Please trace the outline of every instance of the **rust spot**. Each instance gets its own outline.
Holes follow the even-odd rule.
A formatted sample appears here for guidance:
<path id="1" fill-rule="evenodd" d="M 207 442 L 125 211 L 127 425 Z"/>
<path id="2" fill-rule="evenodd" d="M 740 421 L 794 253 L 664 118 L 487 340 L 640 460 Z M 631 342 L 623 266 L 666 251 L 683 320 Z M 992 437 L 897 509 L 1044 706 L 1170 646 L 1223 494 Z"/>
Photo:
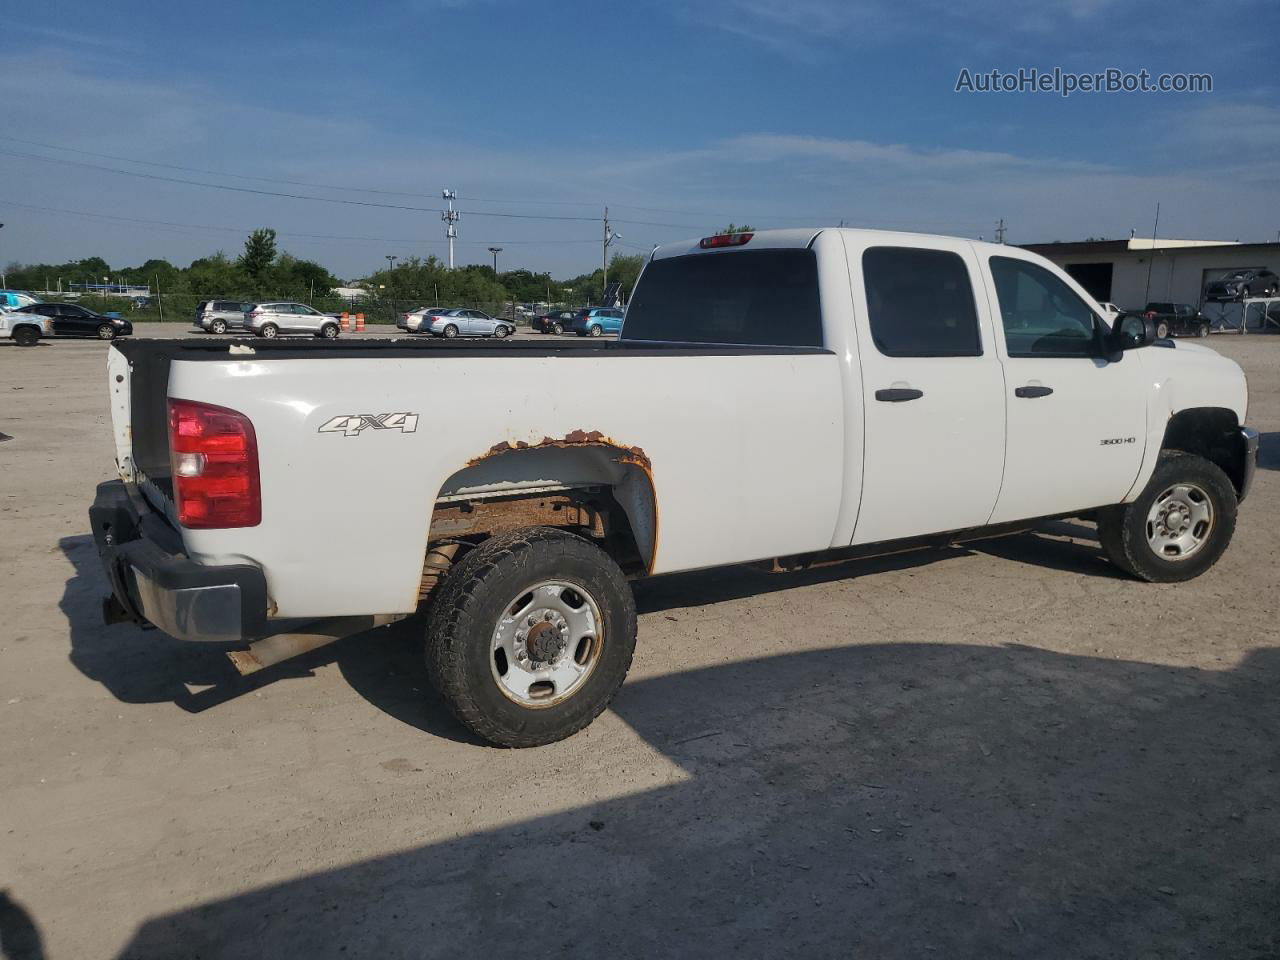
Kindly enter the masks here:
<path id="1" fill-rule="evenodd" d="M 522 440 L 513 442 L 505 441 L 496 444 L 483 454 L 468 461 L 466 466 L 472 466 L 490 457 L 521 450 L 545 448 L 563 448 L 575 446 L 602 446 L 617 449 L 623 455 L 618 458 L 619 462 L 637 466 L 651 474 L 652 464 L 644 450 L 638 446 L 630 446 L 620 443 L 597 430 L 587 431 L 576 429 L 566 434 L 561 440 L 547 436 L 532 444 Z"/>

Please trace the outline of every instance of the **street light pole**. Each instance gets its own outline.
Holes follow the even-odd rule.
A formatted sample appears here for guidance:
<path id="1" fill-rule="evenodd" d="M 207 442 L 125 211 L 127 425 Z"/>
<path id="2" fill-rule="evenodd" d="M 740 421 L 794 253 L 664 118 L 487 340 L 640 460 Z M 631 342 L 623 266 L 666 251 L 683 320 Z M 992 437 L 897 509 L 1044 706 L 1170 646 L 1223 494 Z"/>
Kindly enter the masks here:
<path id="1" fill-rule="evenodd" d="M 489 252 L 493 253 L 493 268 L 496 278 L 498 273 L 497 264 L 497 254 L 504 249 L 501 247 L 488 247 Z"/>

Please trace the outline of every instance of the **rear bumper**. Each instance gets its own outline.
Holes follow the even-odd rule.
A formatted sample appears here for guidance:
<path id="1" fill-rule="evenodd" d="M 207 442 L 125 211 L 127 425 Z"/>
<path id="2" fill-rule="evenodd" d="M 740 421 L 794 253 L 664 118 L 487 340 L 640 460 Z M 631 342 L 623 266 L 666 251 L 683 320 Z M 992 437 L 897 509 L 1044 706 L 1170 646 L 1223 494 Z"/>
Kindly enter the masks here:
<path id="1" fill-rule="evenodd" d="M 109 623 L 127 619 L 143 625 L 150 624 L 181 640 L 242 643 L 259 637 L 267 631 L 267 595 L 263 570 L 248 563 L 216 566 L 197 563 L 181 554 L 180 540 L 164 518 L 145 507 L 121 480 L 100 484 L 89 514 L 94 537 L 113 595 L 104 604 L 104 616 Z"/>

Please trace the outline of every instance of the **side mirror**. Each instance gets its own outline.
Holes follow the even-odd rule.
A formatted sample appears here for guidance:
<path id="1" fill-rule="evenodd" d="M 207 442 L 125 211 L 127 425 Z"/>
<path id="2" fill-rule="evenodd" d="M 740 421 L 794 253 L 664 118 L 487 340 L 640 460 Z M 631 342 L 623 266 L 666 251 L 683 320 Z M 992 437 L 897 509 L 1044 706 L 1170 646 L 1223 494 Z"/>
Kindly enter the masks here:
<path id="1" fill-rule="evenodd" d="M 1109 347 L 1117 353 L 1149 345 L 1157 340 L 1157 329 L 1155 321 L 1142 314 L 1122 312 L 1116 316 L 1112 326 Z"/>

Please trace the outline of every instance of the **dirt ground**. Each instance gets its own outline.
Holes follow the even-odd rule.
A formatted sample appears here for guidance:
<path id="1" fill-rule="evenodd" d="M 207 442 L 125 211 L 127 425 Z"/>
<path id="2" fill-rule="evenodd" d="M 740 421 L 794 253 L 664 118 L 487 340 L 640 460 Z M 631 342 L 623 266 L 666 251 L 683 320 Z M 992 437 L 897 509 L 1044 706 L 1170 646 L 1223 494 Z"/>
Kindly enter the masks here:
<path id="1" fill-rule="evenodd" d="M 112 476 L 102 343 L 59 341 L 28 350 L 0 346 L 0 506 L 0 936 L 6 958 L 656 956 L 1280 958 L 1280 538 L 1280 337 L 1218 335 L 1208 344 L 1242 362 L 1252 382 L 1251 424 L 1264 432 L 1262 467 L 1230 551 L 1210 574 L 1182 586 L 1145 586 L 1118 575 L 1102 558 L 1090 526 L 1073 522 L 982 545 L 863 561 L 807 574 L 775 576 L 737 568 L 638 583 L 641 634 L 633 673 L 610 711 L 572 740 L 539 750 L 503 751 L 475 743 L 428 691 L 414 621 L 349 639 L 248 681 L 237 679 L 221 650 L 98 621 L 104 584 L 86 522 L 95 484 Z M 394 478 L 372 478 L 364 496 L 379 496 Z"/>

